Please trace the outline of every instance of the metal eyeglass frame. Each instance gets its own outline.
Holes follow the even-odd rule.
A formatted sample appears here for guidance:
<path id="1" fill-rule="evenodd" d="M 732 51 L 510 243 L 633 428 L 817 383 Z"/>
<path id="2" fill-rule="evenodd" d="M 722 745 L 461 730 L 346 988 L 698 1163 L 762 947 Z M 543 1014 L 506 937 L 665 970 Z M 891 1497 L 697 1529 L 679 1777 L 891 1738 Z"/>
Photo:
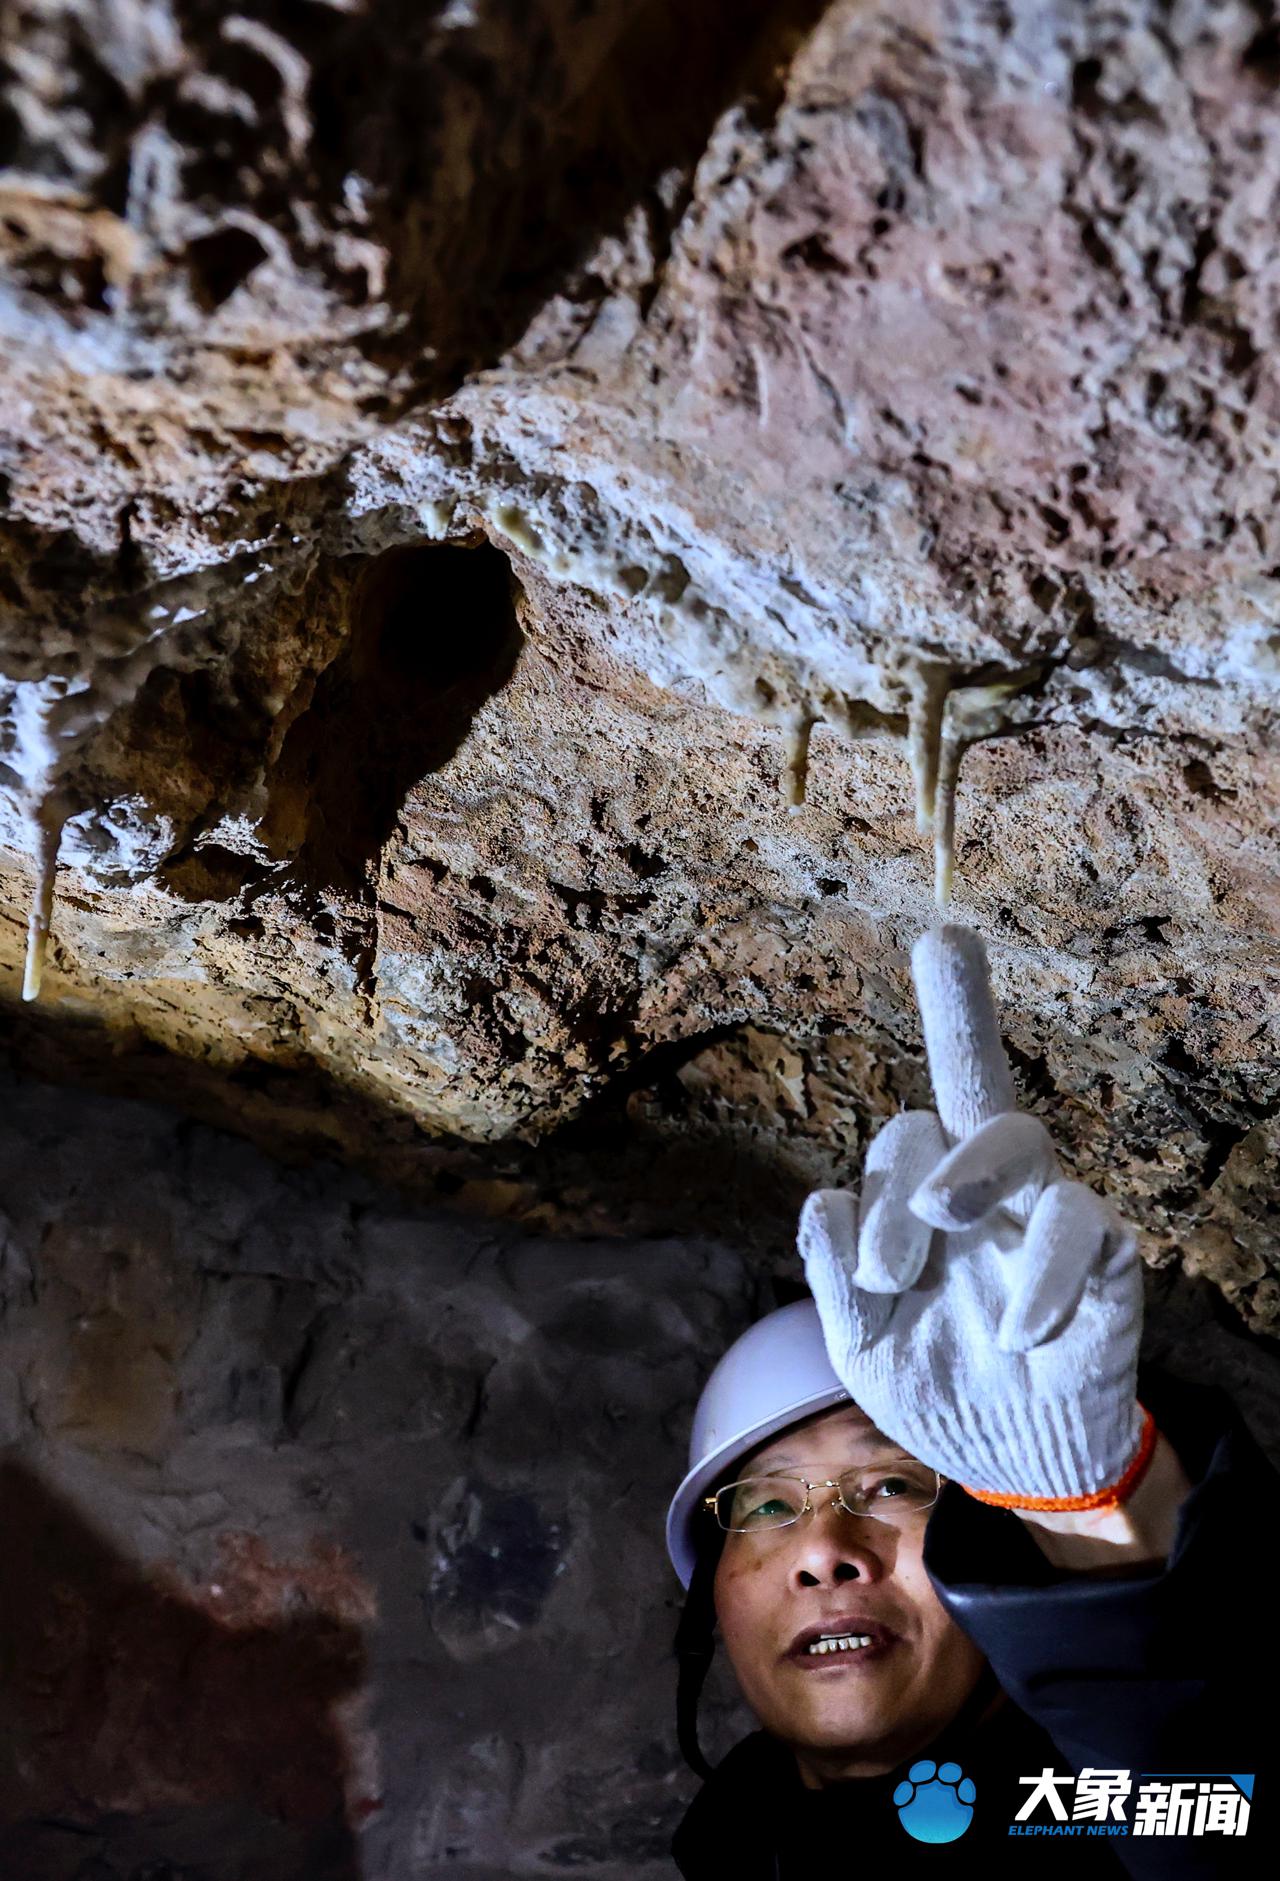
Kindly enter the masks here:
<path id="1" fill-rule="evenodd" d="M 757 1534 L 774 1532 L 797 1524 L 816 1511 L 811 1492 L 817 1488 L 833 1488 L 836 1492 L 830 1503 L 856 1518 L 860 1515 L 895 1526 L 893 1517 L 875 1514 L 870 1508 L 861 1511 L 851 1508 L 844 1498 L 842 1484 L 848 1477 L 871 1472 L 852 1468 L 842 1474 L 841 1478 L 811 1481 L 791 1472 L 775 1472 L 758 1477 L 749 1477 L 725 1484 L 712 1494 L 704 1495 L 702 1502 L 703 1508 L 712 1515 L 724 1532 L 736 1534 Z M 725 1523 L 719 1513 L 719 1498 L 725 1491 L 736 1489 L 746 1482 L 776 1481 L 803 1483 L 806 1493 L 804 1505 L 795 1515 L 783 1521 L 759 1524 L 751 1528 L 734 1528 Z M 936 1505 L 946 1478 L 934 1469 L 937 1487 L 929 1502 L 907 1512 L 912 1515 L 922 1514 Z M 881 1474 L 890 1474 L 889 1470 L 881 1469 Z"/>

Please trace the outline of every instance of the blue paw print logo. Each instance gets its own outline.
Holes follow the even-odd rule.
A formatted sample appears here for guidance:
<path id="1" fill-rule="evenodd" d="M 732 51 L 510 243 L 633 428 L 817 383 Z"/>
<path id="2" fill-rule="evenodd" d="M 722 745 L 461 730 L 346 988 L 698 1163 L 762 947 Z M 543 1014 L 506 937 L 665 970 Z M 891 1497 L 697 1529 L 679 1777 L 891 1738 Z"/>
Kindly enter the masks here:
<path id="1" fill-rule="evenodd" d="M 960 1766 L 954 1762 L 946 1762 L 939 1766 L 927 1758 L 912 1765 L 907 1776 L 895 1789 L 893 1799 L 903 1826 L 914 1839 L 928 1843 L 943 1843 L 956 1840 L 966 1831 L 972 1820 L 976 1790 L 972 1779 L 963 1776 Z"/>

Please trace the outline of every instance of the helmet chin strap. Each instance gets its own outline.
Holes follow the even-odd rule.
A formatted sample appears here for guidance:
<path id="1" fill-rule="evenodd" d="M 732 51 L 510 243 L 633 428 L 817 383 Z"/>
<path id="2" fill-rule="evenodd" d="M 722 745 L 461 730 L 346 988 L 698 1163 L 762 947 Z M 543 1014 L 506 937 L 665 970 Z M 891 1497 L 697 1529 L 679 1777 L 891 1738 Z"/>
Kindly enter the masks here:
<path id="1" fill-rule="evenodd" d="M 700 1693 L 715 1652 L 714 1580 L 724 1534 L 718 1527 L 700 1537 L 695 1563 L 674 1640 L 674 1649 L 678 1664 L 676 1705 L 678 1747 L 692 1770 L 705 1781 L 713 1771 L 702 1754 L 698 1741 L 697 1712 Z"/>

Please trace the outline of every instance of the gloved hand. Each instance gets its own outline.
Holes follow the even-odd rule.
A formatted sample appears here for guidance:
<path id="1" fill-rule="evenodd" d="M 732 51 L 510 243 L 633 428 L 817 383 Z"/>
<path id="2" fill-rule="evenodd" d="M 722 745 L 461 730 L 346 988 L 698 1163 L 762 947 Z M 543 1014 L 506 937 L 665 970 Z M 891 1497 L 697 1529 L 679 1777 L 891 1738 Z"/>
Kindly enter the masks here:
<path id="1" fill-rule="evenodd" d="M 1116 1505 L 1134 1489 L 1155 1444 L 1155 1426 L 1134 1392 L 1144 1293 L 1135 1235 L 1093 1190 L 1063 1177 L 1041 1121 L 1018 1110 L 995 1015 L 982 939 L 966 926 L 946 925 L 923 934 L 913 950 L 913 972 L 938 1111 L 903 1112 L 880 1129 L 867 1152 L 861 1202 L 852 1190 L 816 1190 L 804 1203 L 797 1236 L 833 1367 L 856 1402 L 886 1435 L 982 1500 L 1022 1509 L 1081 1509 Z"/>

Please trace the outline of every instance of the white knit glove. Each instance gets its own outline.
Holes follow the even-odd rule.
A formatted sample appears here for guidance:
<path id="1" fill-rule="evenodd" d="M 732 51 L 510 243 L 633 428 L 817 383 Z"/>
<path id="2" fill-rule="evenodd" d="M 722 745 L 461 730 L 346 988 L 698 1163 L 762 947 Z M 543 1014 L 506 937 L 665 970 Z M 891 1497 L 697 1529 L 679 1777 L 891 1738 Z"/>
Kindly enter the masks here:
<path id="1" fill-rule="evenodd" d="M 881 1129 L 867 1152 L 860 1206 L 854 1190 L 816 1190 L 804 1203 L 797 1236 L 833 1367 L 857 1404 L 887 1436 L 982 1500 L 1014 1508 L 1080 1509 L 1113 1505 L 1131 1493 L 1150 1455 L 1156 1428 L 1134 1394 L 1144 1292 L 1135 1236 L 1101 1197 L 1061 1174 L 1049 1136 L 1038 1119 L 1018 1111 L 998 1028 L 981 938 L 969 928 L 949 924 L 924 934 L 913 949 L 913 972 L 938 1111 L 901 1112 Z"/>

